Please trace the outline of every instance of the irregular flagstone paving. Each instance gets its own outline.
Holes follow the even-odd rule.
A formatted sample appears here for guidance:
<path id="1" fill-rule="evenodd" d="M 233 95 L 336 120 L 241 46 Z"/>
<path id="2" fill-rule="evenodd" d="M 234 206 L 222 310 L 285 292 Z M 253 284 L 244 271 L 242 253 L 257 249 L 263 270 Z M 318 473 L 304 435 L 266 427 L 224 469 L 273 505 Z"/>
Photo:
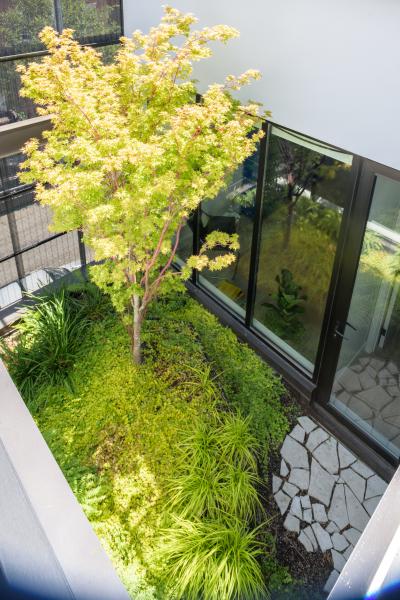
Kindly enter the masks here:
<path id="1" fill-rule="evenodd" d="M 284 519 L 284 527 L 298 536 L 298 540 L 309 553 L 319 549 L 323 552 L 330 551 L 334 568 L 327 581 L 324 590 L 329 592 L 333 586 L 385 490 L 388 485 L 333 437 L 309 417 L 303 416 L 298 419 L 298 423 L 286 437 L 281 449 L 280 473 L 273 475 L 273 492 L 276 503 Z"/>

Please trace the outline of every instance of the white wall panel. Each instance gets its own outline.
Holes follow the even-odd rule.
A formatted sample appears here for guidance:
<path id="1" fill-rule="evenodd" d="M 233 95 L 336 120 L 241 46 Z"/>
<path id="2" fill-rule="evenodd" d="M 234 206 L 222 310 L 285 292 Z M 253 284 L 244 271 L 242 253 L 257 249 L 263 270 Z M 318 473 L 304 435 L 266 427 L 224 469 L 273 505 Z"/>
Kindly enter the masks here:
<path id="1" fill-rule="evenodd" d="M 227 73 L 238 73 L 249 68 L 259 68 L 264 77 L 243 95 L 263 102 L 266 108 L 271 109 L 276 122 L 388 165 L 400 169 L 400 2 L 396 0 L 258 0 L 175 0 L 172 4 L 181 10 L 194 12 L 200 19 L 201 26 L 223 23 L 237 27 L 241 32 L 241 39 L 230 42 L 228 46 L 217 49 L 213 58 L 203 63 L 196 72 L 203 88 L 209 82 L 222 80 Z M 124 6 L 126 35 L 138 28 L 145 31 L 159 21 L 165 0 L 124 0 Z"/>

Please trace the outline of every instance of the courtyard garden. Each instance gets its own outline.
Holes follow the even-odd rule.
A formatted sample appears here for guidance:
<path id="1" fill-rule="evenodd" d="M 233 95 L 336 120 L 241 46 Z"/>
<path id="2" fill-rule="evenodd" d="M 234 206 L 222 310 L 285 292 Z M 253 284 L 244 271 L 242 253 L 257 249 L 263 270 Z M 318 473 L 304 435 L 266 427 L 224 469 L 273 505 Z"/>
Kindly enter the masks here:
<path id="1" fill-rule="evenodd" d="M 231 94 L 261 76 L 254 69 L 212 85 L 199 97 L 193 76 L 193 63 L 210 57 L 213 42 L 227 43 L 239 33 L 225 24 L 193 31 L 195 17 L 166 6 L 161 23 L 146 35 L 136 31 L 131 39 L 123 38 L 112 61 L 105 64 L 99 52 L 75 42 L 72 29 L 58 33 L 46 26 L 39 37 L 48 50 L 41 62 L 19 67 L 23 86 L 21 94 L 38 104 L 40 113 L 50 117 L 53 125 L 42 137 L 26 142 L 20 180 L 35 186 L 35 199 L 52 212 L 52 232 L 79 231 L 94 260 L 87 279 L 35 298 L 1 346 L 3 360 L 50 448 L 132 598 L 168 600 L 247 600 L 259 598 L 318 598 L 332 566 L 329 557 L 317 551 L 311 556 L 283 524 L 273 499 L 272 472 L 279 467 L 281 444 L 300 412 L 281 380 L 262 359 L 188 295 L 184 284 L 193 272 L 219 272 L 235 264 L 241 244 L 234 228 L 205 231 L 200 248 L 175 270 L 181 235 L 204 200 L 216 197 L 244 161 L 255 153 L 264 134 L 260 124 L 264 116 L 256 102 L 241 103 Z M 281 286 L 301 290 L 283 269 Z"/>
<path id="2" fill-rule="evenodd" d="M 129 333 L 108 299 L 92 284 L 76 284 L 41 298 L 35 306 L 27 310 L 3 345 L 3 359 L 55 457 L 132 598 L 265 598 L 270 592 L 273 598 L 318 598 L 330 566 L 318 552 L 311 557 L 285 529 L 272 497 L 271 480 L 272 466 L 280 464 L 279 448 L 298 410 L 276 374 L 228 329 L 184 292 L 155 302 L 143 329 L 143 364 L 132 363 Z"/>

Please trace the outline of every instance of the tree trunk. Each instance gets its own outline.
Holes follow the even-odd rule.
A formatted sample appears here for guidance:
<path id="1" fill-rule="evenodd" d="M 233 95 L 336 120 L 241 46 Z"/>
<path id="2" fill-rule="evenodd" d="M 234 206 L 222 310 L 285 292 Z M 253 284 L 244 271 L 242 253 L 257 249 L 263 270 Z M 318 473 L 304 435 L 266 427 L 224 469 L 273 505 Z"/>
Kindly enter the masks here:
<path id="1" fill-rule="evenodd" d="M 142 316 L 140 310 L 140 297 L 135 294 L 132 301 L 133 307 L 133 319 L 132 344 L 132 354 L 134 364 L 139 364 L 142 362 L 141 341 Z"/>
<path id="2" fill-rule="evenodd" d="M 283 248 L 284 250 L 288 249 L 290 243 L 291 233 L 293 223 L 294 211 L 295 204 L 294 204 L 292 200 L 288 206 L 288 210 L 286 218 L 285 228 L 283 242 Z"/>

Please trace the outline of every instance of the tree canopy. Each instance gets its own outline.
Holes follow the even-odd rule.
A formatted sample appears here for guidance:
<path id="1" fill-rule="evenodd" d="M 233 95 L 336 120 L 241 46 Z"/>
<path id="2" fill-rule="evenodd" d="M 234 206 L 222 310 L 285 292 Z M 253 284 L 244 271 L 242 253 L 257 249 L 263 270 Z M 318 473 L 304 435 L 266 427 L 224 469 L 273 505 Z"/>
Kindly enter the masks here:
<path id="1" fill-rule="evenodd" d="M 29 97 L 39 104 L 38 113 L 51 115 L 53 128 L 45 133 L 43 146 L 35 138 L 27 143 L 24 150 L 28 156 L 21 179 L 37 183 L 36 194 L 40 202 L 53 208 L 53 231 L 81 229 L 99 264 L 92 269 L 93 279 L 108 293 L 119 310 L 134 313 L 132 331 L 138 333 L 149 303 L 158 293 L 168 292 L 180 277 L 187 278 L 192 268 L 220 269 L 235 260 L 234 250 L 238 248 L 238 236 L 216 231 L 209 235 L 198 255 L 190 257 L 180 275 L 170 269 L 179 245 L 180 231 L 201 200 L 214 197 L 225 184 L 229 175 L 254 151 L 263 133 L 255 127 L 259 108 L 255 103 L 241 104 L 229 93 L 261 76 L 253 69 L 237 77 L 229 75 L 224 84 L 211 84 L 197 103 L 196 87 L 192 77 L 193 63 L 211 56 L 210 42 L 225 42 L 239 35 L 236 29 L 223 25 L 194 30 L 195 17 L 166 6 L 161 23 L 147 34 L 136 31 L 131 39 L 121 37 L 121 46 L 112 64 L 105 65 L 94 48 L 82 47 L 75 41 L 71 29 L 59 34 L 49 27 L 45 27 L 40 36 L 50 53 L 41 62 L 19 67 L 23 84 L 22 95 Z M 209 251 L 220 245 L 227 247 L 227 253 L 213 258 Z"/>

